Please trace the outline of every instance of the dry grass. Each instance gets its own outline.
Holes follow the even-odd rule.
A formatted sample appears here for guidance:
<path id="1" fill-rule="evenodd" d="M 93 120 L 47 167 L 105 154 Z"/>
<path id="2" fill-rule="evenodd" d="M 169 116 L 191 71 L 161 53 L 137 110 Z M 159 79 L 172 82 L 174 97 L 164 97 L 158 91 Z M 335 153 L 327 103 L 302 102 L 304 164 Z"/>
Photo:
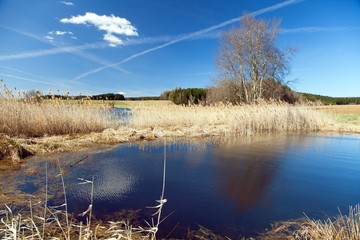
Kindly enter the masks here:
<path id="1" fill-rule="evenodd" d="M 47 135 L 58 135 L 78 133 L 83 133 L 98 132 L 111 127 L 116 127 L 117 122 L 111 114 L 107 111 L 105 109 L 79 105 L 65 104 L 45 104 L 33 102 L 26 102 L 14 99 L 3 99 L 0 99 L 1 108 L 0 109 L 0 133 L 3 133 L 12 136 L 39 137 Z"/>
<path id="2" fill-rule="evenodd" d="M 360 132 L 360 115 L 340 115 L 324 111 L 325 107 L 296 106 L 275 102 L 264 102 L 254 105 L 248 105 L 184 106 L 178 106 L 169 101 L 124 101 L 131 110 L 130 120 L 126 125 L 124 120 L 116 119 L 104 106 L 108 102 L 96 101 L 82 101 L 54 99 L 43 99 L 40 95 L 25 101 L 22 97 L 14 97 L 4 86 L 5 93 L 0 95 L 0 135 L 0 159 L 8 158 L 18 160 L 32 154 L 67 150 L 99 144 L 109 143 L 113 144 L 137 140 L 150 140 L 159 137 L 194 137 L 228 135 L 234 134 L 251 136 L 260 133 L 325 131 L 338 132 Z M 351 109 L 358 108 L 354 105 Z"/>
<path id="3" fill-rule="evenodd" d="M 301 228 L 294 233 L 296 239 L 314 239 L 323 240 L 332 239 L 355 240 L 360 240 L 360 210 L 359 212 L 360 204 L 354 207 L 350 207 L 348 215 L 342 215 L 338 216 L 335 220 L 327 219 L 326 221 L 314 220 L 310 220 L 308 224 L 304 224 Z"/>
<path id="4" fill-rule="evenodd" d="M 328 219 L 324 221 L 318 220 L 314 220 L 307 218 L 295 221 L 280 222 L 275 224 L 273 227 L 273 229 L 260 235 L 257 239 L 263 239 L 267 240 L 274 239 L 299 240 L 327 240 L 331 239 L 336 240 L 360 240 L 360 205 L 357 206 L 349 208 L 349 215 L 344 215 L 340 214 L 339 216 L 332 220 Z"/>
<path id="5" fill-rule="evenodd" d="M 271 132 L 302 132 L 317 131 L 326 129 L 330 126 L 335 124 L 327 114 L 310 108 L 305 106 L 293 106 L 282 103 L 263 103 L 255 105 L 234 106 L 230 105 L 206 106 L 193 106 L 189 107 L 172 105 L 160 106 L 150 106 L 136 107 L 132 108 L 132 118 L 129 125 L 135 128 L 151 128 L 178 131 L 178 133 L 186 131 L 190 133 L 196 131 L 212 133 L 216 135 L 221 133 L 250 135 L 258 133 Z"/>
<path id="6" fill-rule="evenodd" d="M 119 216 L 111 221 L 105 222 L 99 221 L 92 217 L 93 202 L 92 201 L 86 210 L 79 215 L 86 221 L 80 221 L 67 212 L 67 206 L 66 197 L 64 203 L 56 206 L 50 206 L 46 202 L 30 200 L 27 208 L 23 207 L 21 211 L 15 212 L 5 204 L 5 209 L 0 212 L 1 221 L 0 222 L 0 239 L 77 239 L 81 240 L 98 239 L 155 239 L 154 232 L 151 227 L 131 227 L 132 219 L 128 219 L 128 215 Z M 81 184 L 93 184 L 93 180 L 82 180 Z M 93 195 L 93 187 L 92 189 L 92 197 Z"/>
<path id="7" fill-rule="evenodd" d="M 192 106 L 188 107 L 175 105 L 168 101 L 129 101 L 132 104 L 130 122 L 123 124 L 109 115 L 109 111 L 96 107 L 92 107 L 73 104 L 44 104 L 26 103 L 18 101 L 1 99 L 5 106 L 0 109 L 5 114 L 0 114 L 0 134 L 5 132 L 11 138 L 2 135 L 0 143 L 0 159 L 10 157 L 16 161 L 30 154 L 43 153 L 68 150 L 100 144 L 112 144 L 140 140 L 151 140 L 160 137 L 198 137 L 209 136 L 242 135 L 252 136 L 260 133 L 297 132 L 308 132 L 319 131 L 360 133 L 360 124 L 356 124 L 359 118 L 350 121 L 348 116 L 340 115 L 317 109 L 310 106 L 295 106 L 277 102 L 237 106 L 228 105 L 206 106 Z"/>
<path id="8" fill-rule="evenodd" d="M 326 111 L 339 114 L 360 114 L 360 105 L 328 105 L 324 106 L 316 106 L 315 108 L 317 109 Z"/>

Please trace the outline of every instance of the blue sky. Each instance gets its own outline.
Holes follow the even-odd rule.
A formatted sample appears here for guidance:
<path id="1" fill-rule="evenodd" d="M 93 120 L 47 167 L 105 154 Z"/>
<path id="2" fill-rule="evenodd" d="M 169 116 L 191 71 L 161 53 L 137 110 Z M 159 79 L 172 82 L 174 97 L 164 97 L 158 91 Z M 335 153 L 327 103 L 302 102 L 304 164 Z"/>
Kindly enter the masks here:
<path id="1" fill-rule="evenodd" d="M 215 60 L 219 44 L 217 38 L 219 33 L 239 24 L 238 18 L 245 12 L 252 13 L 258 18 L 268 19 L 277 18 L 282 20 L 278 43 L 281 48 L 294 47 L 299 49 L 292 61 L 292 71 L 286 80 L 297 80 L 290 86 L 297 91 L 333 96 L 360 96 L 360 0 L 250 0 L 105 0 L 70 0 L 66 1 L 50 0 L 0 0 L 0 78 L 4 79 L 8 87 L 14 86 L 23 90 L 39 89 L 43 92 L 52 91 L 69 92 L 74 95 L 124 92 L 125 97 L 136 96 L 158 96 L 161 92 L 178 87 L 207 87 L 213 85 L 217 75 Z"/>

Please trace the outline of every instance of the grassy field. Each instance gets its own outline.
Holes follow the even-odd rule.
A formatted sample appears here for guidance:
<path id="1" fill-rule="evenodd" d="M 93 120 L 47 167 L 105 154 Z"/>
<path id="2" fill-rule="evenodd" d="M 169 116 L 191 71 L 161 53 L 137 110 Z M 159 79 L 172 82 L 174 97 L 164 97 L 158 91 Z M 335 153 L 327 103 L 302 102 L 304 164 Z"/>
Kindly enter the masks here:
<path id="1" fill-rule="evenodd" d="M 327 105 L 325 106 L 316 106 L 315 109 L 323 110 L 325 111 L 334 113 L 339 114 L 360 114 L 360 105 Z"/>
<path id="2" fill-rule="evenodd" d="M 318 110 L 328 112 L 333 114 L 334 119 L 340 123 L 356 125 L 360 125 L 360 105 L 328 105 L 326 106 L 320 106 L 314 107 Z"/>

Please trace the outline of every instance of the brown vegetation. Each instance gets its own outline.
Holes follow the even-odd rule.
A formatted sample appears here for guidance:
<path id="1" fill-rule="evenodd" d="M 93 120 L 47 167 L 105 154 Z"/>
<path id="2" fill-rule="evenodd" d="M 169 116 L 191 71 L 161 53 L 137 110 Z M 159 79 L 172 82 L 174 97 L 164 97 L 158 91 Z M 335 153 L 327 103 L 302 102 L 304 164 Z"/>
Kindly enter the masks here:
<path id="1" fill-rule="evenodd" d="M 58 135 L 78 133 L 82 133 L 99 132 L 110 127 L 117 127 L 118 122 L 109 112 L 104 109 L 79 105 L 56 103 L 52 104 L 29 102 L 13 99 L 0 99 L 1 108 L 0 111 L 0 132 L 10 136 L 41 137 L 47 135 Z"/>
<path id="2" fill-rule="evenodd" d="M 323 130 L 330 126 L 335 124 L 327 115 L 323 113 L 304 106 L 293 106 L 288 104 L 276 102 L 269 103 L 265 102 L 252 105 L 230 105 L 202 106 L 195 106 L 187 107 L 181 106 L 133 107 L 132 112 L 133 117 L 130 121 L 130 126 L 136 128 L 150 128 L 165 131 L 174 131 L 183 136 L 202 133 L 211 135 L 234 134 L 250 135 L 267 132 L 303 132 Z"/>
<path id="3" fill-rule="evenodd" d="M 30 154 L 44 153 L 68 150 L 100 144 L 115 144 L 130 141 L 155 139 L 159 137 L 191 137 L 233 135 L 253 135 L 261 133 L 290 132 L 326 131 L 339 132 L 360 132 L 360 126 L 339 121 L 333 114 L 307 106 L 299 106 L 276 102 L 263 102 L 252 105 L 226 105 L 222 104 L 213 106 L 192 106 L 188 107 L 175 105 L 168 101 L 156 102 L 138 101 L 140 102 L 131 102 L 132 108 L 132 115 L 127 125 L 116 125 L 111 118 L 107 118 L 105 110 L 75 106 L 71 107 L 65 106 L 65 110 L 49 103 L 45 106 L 30 103 L 28 107 L 36 110 L 49 109 L 41 113 L 45 116 L 29 118 L 24 113 L 18 114 L 16 118 L 7 122 L 16 130 L 2 128 L 8 135 L 1 135 L 0 148 L 1 152 L 0 159 L 7 158 L 18 160 Z M 73 119 L 81 125 L 77 128 L 67 129 L 68 124 L 60 123 L 60 119 L 72 119 L 72 117 L 64 114 L 76 114 L 77 109 L 80 113 Z M 14 101 L 8 101 L 9 109 L 15 113 L 15 107 L 11 108 L 10 103 L 18 107 L 24 105 Z M 53 116 L 46 116 L 52 112 L 53 107 L 58 113 L 59 119 L 52 121 Z M 17 122 L 23 122 L 19 126 L 15 126 Z M 92 120 L 95 116 L 98 120 L 94 119 L 94 124 Z M 106 117 L 101 116 L 102 112 Z M 69 112 L 65 111 L 69 107 Z M 92 128 L 86 126 L 96 126 Z"/>
<path id="4" fill-rule="evenodd" d="M 318 220 L 314 220 L 307 218 L 291 221 L 283 222 L 279 222 L 273 225 L 272 229 L 260 235 L 257 239 L 271 240 L 273 239 L 296 240 L 327 240 L 331 239 L 348 240 L 356 240 L 360 239 L 360 205 L 356 205 L 355 207 L 349 207 L 349 215 L 343 215 L 341 214 L 337 217 L 332 219 L 328 219 L 324 221 Z"/>

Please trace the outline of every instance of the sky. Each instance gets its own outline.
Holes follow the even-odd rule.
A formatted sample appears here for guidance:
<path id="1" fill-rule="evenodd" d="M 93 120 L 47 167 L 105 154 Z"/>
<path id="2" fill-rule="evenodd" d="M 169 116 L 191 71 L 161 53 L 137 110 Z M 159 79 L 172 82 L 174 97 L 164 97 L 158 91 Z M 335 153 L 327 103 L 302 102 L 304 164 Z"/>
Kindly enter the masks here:
<path id="1" fill-rule="evenodd" d="M 339 97 L 351 96 L 360 98 L 360 0 L 192 0 L 45 0 L 0 0 L 0 76 L 9 88 L 14 87 L 23 90 L 37 89 L 43 92 L 62 93 L 70 92 L 71 95 L 91 95 L 105 93 L 122 93 L 126 97 L 149 96 L 158 96 L 164 91 L 176 88 L 209 87 L 214 85 L 219 72 L 215 61 L 219 47 L 218 35 L 234 27 L 240 27 L 239 18 L 246 12 L 264 20 L 281 19 L 281 25 L 277 44 L 282 50 L 290 47 L 298 49 L 291 62 L 291 72 L 284 80 L 290 82 L 290 87 L 296 91 Z"/>

